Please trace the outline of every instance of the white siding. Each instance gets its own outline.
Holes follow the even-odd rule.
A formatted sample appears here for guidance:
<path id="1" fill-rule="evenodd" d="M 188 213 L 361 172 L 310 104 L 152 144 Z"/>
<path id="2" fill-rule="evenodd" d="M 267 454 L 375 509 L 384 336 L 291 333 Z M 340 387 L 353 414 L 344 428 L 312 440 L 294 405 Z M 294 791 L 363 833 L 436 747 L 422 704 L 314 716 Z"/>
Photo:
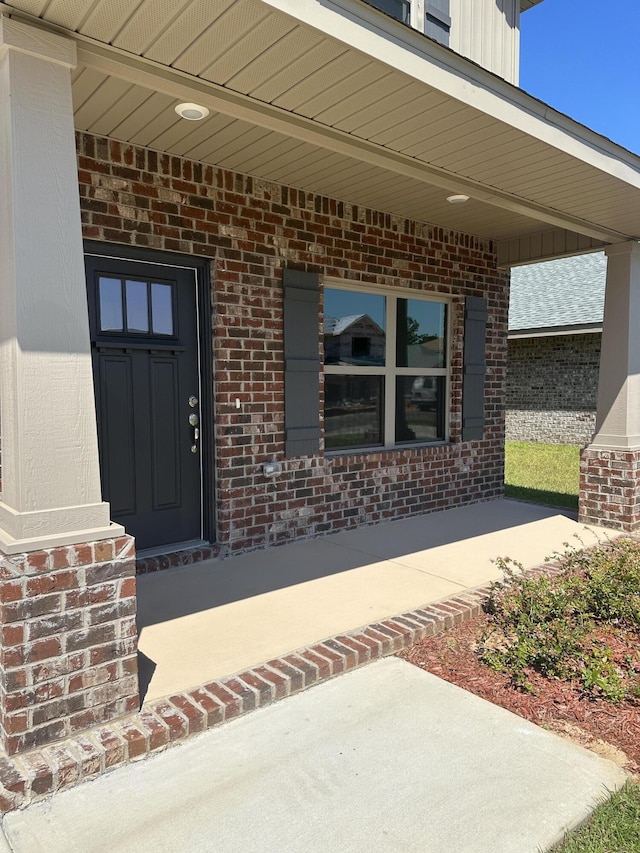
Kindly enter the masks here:
<path id="1" fill-rule="evenodd" d="M 451 20 L 450 47 L 457 52 L 512 83 L 518 85 L 519 67 L 520 4 L 519 0 L 451 0 Z"/>

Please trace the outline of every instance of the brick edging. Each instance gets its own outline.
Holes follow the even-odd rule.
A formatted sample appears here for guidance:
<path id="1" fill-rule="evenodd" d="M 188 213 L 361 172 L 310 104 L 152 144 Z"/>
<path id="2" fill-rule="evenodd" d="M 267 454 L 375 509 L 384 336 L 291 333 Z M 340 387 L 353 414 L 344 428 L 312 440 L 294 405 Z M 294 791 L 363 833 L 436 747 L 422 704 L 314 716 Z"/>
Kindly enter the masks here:
<path id="1" fill-rule="evenodd" d="M 24 807 L 53 793 L 94 778 L 112 769 L 163 750 L 175 743 L 336 676 L 407 648 L 417 641 L 477 617 L 490 590 L 489 583 L 456 596 L 367 625 L 351 632 L 340 634 L 257 665 L 247 670 L 144 705 L 139 712 L 52 745 L 11 757 L 0 753 L 0 811 L 4 813 Z M 527 574 L 558 573 L 561 567 L 557 561 L 549 561 L 527 570 Z M 628 537 L 640 542 L 640 537 Z"/>
<path id="2" fill-rule="evenodd" d="M 368 625 L 352 632 L 338 635 L 271 660 L 244 671 L 144 705 L 139 712 L 52 745 L 15 756 L 0 755 L 0 811 L 5 812 L 24 807 L 55 792 L 96 777 L 110 770 L 164 749 L 177 742 L 338 675 L 406 648 L 418 640 L 433 635 L 478 615 L 489 588 L 484 586 L 457 596 Z"/>

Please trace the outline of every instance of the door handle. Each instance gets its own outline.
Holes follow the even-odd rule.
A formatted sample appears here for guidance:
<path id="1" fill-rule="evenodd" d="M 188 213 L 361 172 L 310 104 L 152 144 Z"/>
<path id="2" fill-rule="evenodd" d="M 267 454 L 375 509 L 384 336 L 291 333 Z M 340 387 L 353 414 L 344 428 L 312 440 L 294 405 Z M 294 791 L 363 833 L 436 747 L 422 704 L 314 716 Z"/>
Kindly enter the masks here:
<path id="1" fill-rule="evenodd" d="M 195 454 L 198 452 L 198 444 L 200 437 L 199 420 L 198 415 L 193 411 L 188 418 L 189 425 L 193 427 L 193 443 L 191 447 L 191 452 Z M 197 404 L 197 399 L 194 397 L 189 397 L 189 405 L 193 407 Z"/>

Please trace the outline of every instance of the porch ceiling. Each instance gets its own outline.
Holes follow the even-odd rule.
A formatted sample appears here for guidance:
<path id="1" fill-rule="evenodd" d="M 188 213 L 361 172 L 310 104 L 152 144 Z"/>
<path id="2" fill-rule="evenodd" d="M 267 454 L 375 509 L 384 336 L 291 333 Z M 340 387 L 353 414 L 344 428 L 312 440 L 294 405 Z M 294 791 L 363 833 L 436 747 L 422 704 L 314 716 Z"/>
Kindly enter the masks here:
<path id="1" fill-rule="evenodd" d="M 640 159 L 551 109 L 498 78 L 357 0 L 58 0 L 17 0 L 0 4 L 0 10 L 76 37 L 80 62 L 72 78 L 77 128 L 211 163 L 412 218 L 508 242 L 515 262 L 520 250 L 534 256 L 538 247 L 554 245 L 559 254 L 563 240 L 578 249 L 640 237 Z M 172 108 L 181 100 L 192 100 L 210 107 L 211 115 L 199 125 L 179 119 Z M 466 205 L 451 206 L 445 199 L 452 192 L 464 192 L 472 198 Z"/>

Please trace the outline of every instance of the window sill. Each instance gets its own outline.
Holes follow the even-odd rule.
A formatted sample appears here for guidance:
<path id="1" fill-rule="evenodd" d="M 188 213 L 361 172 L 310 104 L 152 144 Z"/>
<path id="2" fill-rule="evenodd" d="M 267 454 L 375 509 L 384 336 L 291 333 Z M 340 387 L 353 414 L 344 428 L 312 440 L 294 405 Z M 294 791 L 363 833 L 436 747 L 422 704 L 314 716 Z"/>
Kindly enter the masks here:
<path id="1" fill-rule="evenodd" d="M 388 454 L 405 451 L 405 450 L 428 449 L 438 447 L 449 446 L 453 443 L 448 440 L 442 440 L 430 442 L 414 442 L 405 444 L 401 444 L 391 447 L 371 447 L 351 448 L 328 450 L 324 450 L 324 457 L 331 458 L 359 455 Z"/>

